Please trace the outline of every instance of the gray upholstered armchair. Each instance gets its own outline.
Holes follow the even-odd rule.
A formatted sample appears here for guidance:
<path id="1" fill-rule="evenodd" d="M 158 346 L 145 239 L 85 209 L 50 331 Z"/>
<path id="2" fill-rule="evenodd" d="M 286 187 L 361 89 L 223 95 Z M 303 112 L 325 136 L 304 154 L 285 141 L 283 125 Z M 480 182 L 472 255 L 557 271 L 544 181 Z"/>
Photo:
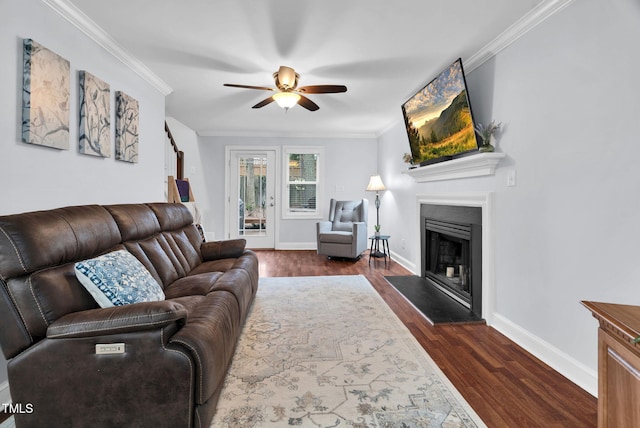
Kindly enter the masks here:
<path id="1" fill-rule="evenodd" d="M 317 223 L 317 250 L 318 254 L 326 255 L 332 257 L 339 257 L 357 259 L 367 248 L 367 236 L 368 200 L 364 199 L 355 201 L 337 201 L 331 198 L 329 214 L 329 221 L 321 221 Z"/>

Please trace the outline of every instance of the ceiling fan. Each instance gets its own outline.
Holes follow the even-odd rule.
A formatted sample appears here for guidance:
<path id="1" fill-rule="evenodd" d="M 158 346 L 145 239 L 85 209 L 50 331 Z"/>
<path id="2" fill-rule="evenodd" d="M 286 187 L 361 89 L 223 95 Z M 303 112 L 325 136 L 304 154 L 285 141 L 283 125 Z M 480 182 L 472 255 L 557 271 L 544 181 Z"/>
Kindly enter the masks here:
<path id="1" fill-rule="evenodd" d="M 272 91 L 277 91 L 276 93 L 253 106 L 254 109 L 263 107 L 275 101 L 278 105 L 286 110 L 298 104 L 310 111 L 316 111 L 320 107 L 302 94 L 316 94 L 337 93 L 346 92 L 347 88 L 343 85 L 317 85 L 297 87 L 300 76 L 292 67 L 280 66 L 279 70 L 272 75 L 275 81 L 276 88 L 235 84 L 224 84 L 224 86 L 231 87 Z"/>

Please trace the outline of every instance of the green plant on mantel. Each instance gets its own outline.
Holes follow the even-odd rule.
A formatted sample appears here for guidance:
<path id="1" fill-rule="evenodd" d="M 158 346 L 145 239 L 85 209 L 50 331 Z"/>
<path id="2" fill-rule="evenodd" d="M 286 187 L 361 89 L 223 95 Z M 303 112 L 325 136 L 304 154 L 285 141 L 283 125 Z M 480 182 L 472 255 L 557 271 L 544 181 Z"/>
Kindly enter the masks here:
<path id="1" fill-rule="evenodd" d="M 640 343 L 640 336 L 636 337 L 634 340 L 633 339 L 631 343 Z"/>
<path id="2" fill-rule="evenodd" d="M 414 161 L 412 155 L 408 153 L 404 153 L 403 158 L 403 160 L 404 162 L 409 164 L 412 165 L 414 164 Z"/>
<path id="3" fill-rule="evenodd" d="M 502 124 L 500 123 L 496 123 L 494 119 L 489 125 L 485 126 L 483 124 L 479 123 L 476 124 L 475 129 L 482 141 L 482 144 L 479 149 L 482 152 L 493 152 L 495 149 L 491 142 L 491 138 L 500 128 Z"/>

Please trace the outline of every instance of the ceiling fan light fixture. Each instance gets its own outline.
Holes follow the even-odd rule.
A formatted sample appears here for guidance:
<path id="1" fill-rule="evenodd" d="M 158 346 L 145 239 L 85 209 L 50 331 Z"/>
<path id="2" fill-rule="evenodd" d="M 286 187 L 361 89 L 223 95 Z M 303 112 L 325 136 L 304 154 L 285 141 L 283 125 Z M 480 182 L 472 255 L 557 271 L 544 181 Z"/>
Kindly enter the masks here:
<path id="1" fill-rule="evenodd" d="M 273 95 L 273 98 L 280 107 L 287 110 L 295 106 L 299 100 L 300 100 L 301 96 L 295 93 L 291 92 L 280 92 Z"/>
<path id="2" fill-rule="evenodd" d="M 346 92 L 347 88 L 343 85 L 314 85 L 298 88 L 299 74 L 294 69 L 285 66 L 281 66 L 278 71 L 273 74 L 276 88 L 238 84 L 231 84 L 225 83 L 224 86 L 239 88 L 260 90 L 265 91 L 272 91 L 273 95 L 261 101 L 251 108 L 258 109 L 266 106 L 275 101 L 282 108 L 286 111 L 298 104 L 303 108 L 309 111 L 317 111 L 320 107 L 304 95 L 309 94 L 330 94 Z"/>
<path id="3" fill-rule="evenodd" d="M 298 83 L 299 75 L 294 69 L 285 66 L 281 66 L 277 72 L 273 76 L 275 80 L 276 86 L 281 89 L 295 89 Z"/>

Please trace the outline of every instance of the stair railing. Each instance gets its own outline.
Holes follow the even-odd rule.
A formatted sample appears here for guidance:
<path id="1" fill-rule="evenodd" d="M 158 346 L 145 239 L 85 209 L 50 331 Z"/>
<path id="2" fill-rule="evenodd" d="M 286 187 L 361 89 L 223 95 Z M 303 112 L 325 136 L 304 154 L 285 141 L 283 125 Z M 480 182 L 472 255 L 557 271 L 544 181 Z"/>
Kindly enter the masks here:
<path id="1" fill-rule="evenodd" d="M 171 143 L 173 149 L 176 154 L 176 179 L 184 179 L 184 152 L 179 150 L 167 123 L 165 120 L 165 131 Z"/>

